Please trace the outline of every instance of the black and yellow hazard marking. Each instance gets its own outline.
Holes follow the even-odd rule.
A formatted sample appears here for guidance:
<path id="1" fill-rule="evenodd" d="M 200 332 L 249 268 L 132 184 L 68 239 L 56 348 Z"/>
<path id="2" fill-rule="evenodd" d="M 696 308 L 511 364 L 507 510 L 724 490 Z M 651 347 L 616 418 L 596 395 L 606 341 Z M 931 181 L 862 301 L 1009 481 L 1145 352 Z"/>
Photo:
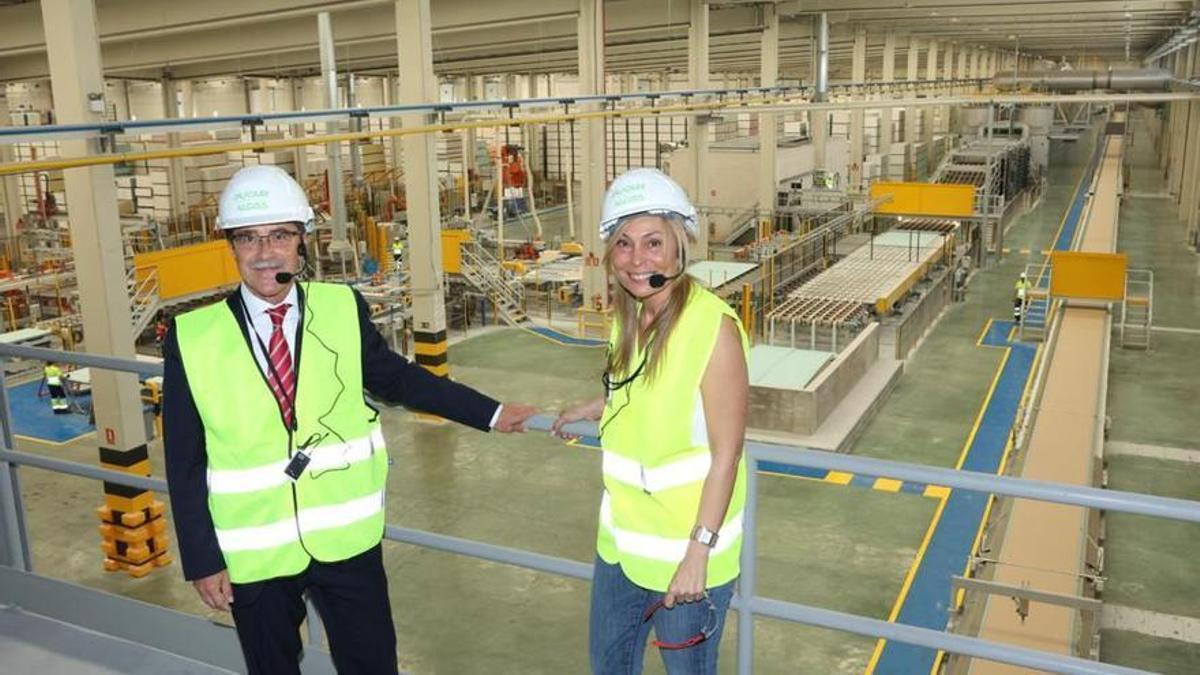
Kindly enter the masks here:
<path id="1" fill-rule="evenodd" d="M 104 481 L 104 503 L 97 511 L 102 539 L 101 548 L 105 554 L 104 569 L 110 571 L 124 570 L 134 577 L 141 577 L 150 573 L 154 568 L 168 565 L 172 560 L 168 550 L 167 524 L 164 517 L 165 505 L 157 499 L 151 490 Z M 143 444 L 125 451 L 100 447 L 100 463 L 103 468 L 146 477 L 151 473 L 147 446 Z"/>
<path id="2" fill-rule="evenodd" d="M 449 376 L 448 355 L 448 344 L 446 330 L 434 332 L 414 331 L 414 361 L 425 369 L 438 376 L 445 377 Z"/>

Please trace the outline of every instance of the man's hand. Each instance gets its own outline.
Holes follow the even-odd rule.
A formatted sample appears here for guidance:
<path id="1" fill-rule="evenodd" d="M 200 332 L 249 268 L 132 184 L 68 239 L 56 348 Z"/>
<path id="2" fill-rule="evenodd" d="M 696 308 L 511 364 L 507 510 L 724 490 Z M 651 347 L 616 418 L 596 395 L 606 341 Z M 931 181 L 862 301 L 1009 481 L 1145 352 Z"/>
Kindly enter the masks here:
<path id="1" fill-rule="evenodd" d="M 204 603 L 212 609 L 230 611 L 230 606 L 233 602 L 233 593 L 227 570 L 223 570 L 215 574 L 193 581 L 193 584 Z"/>
<path id="2" fill-rule="evenodd" d="M 537 413 L 538 409 L 530 405 L 511 403 L 504 403 L 493 430 L 504 433 L 523 432 L 524 428 L 523 424 L 530 417 Z"/>

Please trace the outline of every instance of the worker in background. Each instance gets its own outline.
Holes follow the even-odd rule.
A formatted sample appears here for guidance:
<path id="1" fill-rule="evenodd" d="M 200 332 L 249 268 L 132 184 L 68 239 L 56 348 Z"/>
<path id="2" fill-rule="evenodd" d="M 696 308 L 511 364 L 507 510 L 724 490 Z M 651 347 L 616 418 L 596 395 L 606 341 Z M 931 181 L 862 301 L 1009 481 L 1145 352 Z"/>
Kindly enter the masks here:
<path id="1" fill-rule="evenodd" d="M 404 252 L 404 247 L 403 240 L 399 237 L 394 237 L 392 244 L 392 255 L 394 263 L 397 269 L 400 268 Z"/>
<path id="2" fill-rule="evenodd" d="M 733 309 L 686 274 L 687 244 L 697 236 L 696 210 L 682 189 L 667 176 L 653 169 L 634 169 L 617 178 L 605 196 L 600 225 L 600 237 L 607 243 L 604 261 L 611 278 L 615 279 L 613 324 L 601 396 L 562 412 L 553 427 L 562 436 L 565 423 L 599 419 L 604 483 L 591 596 L 589 650 L 592 672 L 607 674 L 640 672 L 650 628 L 668 673 L 715 673 L 722 630 L 739 569 L 746 468 L 742 454 L 748 396 L 747 337 Z"/>
<path id="3" fill-rule="evenodd" d="M 322 619 L 338 673 L 396 673 L 396 643 L 380 544 L 385 525 L 384 494 L 389 463 L 378 413 L 365 400 L 364 392 L 485 431 L 517 432 L 535 409 L 524 405 L 502 405 L 473 389 L 436 376 L 391 351 L 372 324 L 364 297 L 347 285 L 296 281 L 308 266 L 305 236 L 313 230 L 313 211 L 299 185 L 281 168 L 263 165 L 244 168 L 232 177 L 219 200 L 218 224 L 230 244 L 242 282 L 224 301 L 175 317 L 164 344 L 164 443 L 167 475 L 184 573 L 210 608 L 231 611 L 249 673 L 297 673 L 302 645 L 298 630 L 305 615 L 304 592 L 309 593 Z"/>
<path id="4" fill-rule="evenodd" d="M 1020 324 L 1023 319 L 1023 309 L 1027 293 L 1030 286 L 1026 273 L 1022 272 L 1019 278 L 1014 285 L 1014 303 L 1013 316 L 1014 322 Z"/>
<path id="5" fill-rule="evenodd" d="M 46 361 L 44 368 L 44 376 L 47 386 L 50 398 L 53 414 L 66 414 L 70 412 L 70 407 L 67 400 L 63 380 L 63 374 L 60 368 L 54 362 Z"/>
<path id="6" fill-rule="evenodd" d="M 967 256 L 959 259 L 959 261 L 955 268 L 953 276 L 953 296 L 955 301 L 958 302 L 965 300 L 965 296 L 967 284 L 970 274 L 970 260 Z"/>

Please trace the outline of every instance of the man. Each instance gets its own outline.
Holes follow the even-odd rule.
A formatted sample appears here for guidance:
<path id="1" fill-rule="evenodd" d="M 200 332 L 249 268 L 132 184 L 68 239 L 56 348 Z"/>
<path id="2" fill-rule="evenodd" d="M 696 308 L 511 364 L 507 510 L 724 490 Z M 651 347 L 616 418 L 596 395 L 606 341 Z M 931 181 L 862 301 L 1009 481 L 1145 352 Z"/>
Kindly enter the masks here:
<path id="1" fill-rule="evenodd" d="M 392 244 L 392 253 L 393 261 L 397 269 L 400 267 L 403 258 L 404 244 L 400 237 L 394 237 Z"/>
<path id="2" fill-rule="evenodd" d="M 1022 272 L 1019 278 L 1014 285 L 1014 305 L 1013 314 L 1014 322 L 1018 324 L 1022 323 L 1023 319 L 1023 311 L 1026 295 L 1030 285 L 1026 273 Z"/>
<path id="3" fill-rule="evenodd" d="M 518 431 L 535 409 L 522 405 L 503 405 L 469 388 L 435 376 L 390 351 L 370 321 L 366 301 L 348 286 L 295 281 L 307 264 L 304 235 L 312 230 L 313 213 L 300 186 L 279 167 L 262 165 L 242 169 L 231 180 L 220 198 L 218 224 L 230 242 L 242 283 L 225 301 L 176 317 L 164 343 L 164 438 L 167 475 L 184 573 L 210 608 L 231 611 L 250 673 L 298 673 L 299 626 L 306 613 L 302 593 L 308 591 L 324 621 L 335 667 L 342 673 L 397 672 L 395 640 L 381 550 L 387 458 L 377 414 L 362 391 L 483 430 Z"/>
<path id="4" fill-rule="evenodd" d="M 60 368 L 52 362 L 46 361 L 44 368 L 44 376 L 50 398 L 53 413 L 57 415 L 70 413 L 70 408 L 66 396 L 62 378 L 62 372 Z"/>

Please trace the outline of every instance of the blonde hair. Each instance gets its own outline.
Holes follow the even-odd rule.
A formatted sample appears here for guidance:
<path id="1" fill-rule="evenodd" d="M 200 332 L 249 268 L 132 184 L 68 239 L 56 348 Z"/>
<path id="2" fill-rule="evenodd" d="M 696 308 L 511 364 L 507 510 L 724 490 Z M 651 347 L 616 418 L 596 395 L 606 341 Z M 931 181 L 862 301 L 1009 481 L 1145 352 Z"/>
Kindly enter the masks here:
<path id="1" fill-rule="evenodd" d="M 611 375 L 630 376 L 637 368 L 642 368 L 642 375 L 648 381 L 653 380 L 664 357 L 670 335 L 676 325 L 695 283 L 686 272 L 688 237 L 681 217 L 673 215 L 658 216 L 667 224 L 668 237 L 676 246 L 678 253 L 679 275 L 664 292 L 669 294 L 664 308 L 644 330 L 639 327 L 639 301 L 618 283 L 612 297 L 613 319 L 619 327 L 619 340 L 608 356 L 607 370 Z M 604 263 L 610 277 L 615 276 L 612 261 L 613 250 L 626 223 L 645 214 L 636 214 L 627 217 L 617 224 L 607 242 Z M 633 363 L 638 345 L 647 350 L 643 367 Z"/>

